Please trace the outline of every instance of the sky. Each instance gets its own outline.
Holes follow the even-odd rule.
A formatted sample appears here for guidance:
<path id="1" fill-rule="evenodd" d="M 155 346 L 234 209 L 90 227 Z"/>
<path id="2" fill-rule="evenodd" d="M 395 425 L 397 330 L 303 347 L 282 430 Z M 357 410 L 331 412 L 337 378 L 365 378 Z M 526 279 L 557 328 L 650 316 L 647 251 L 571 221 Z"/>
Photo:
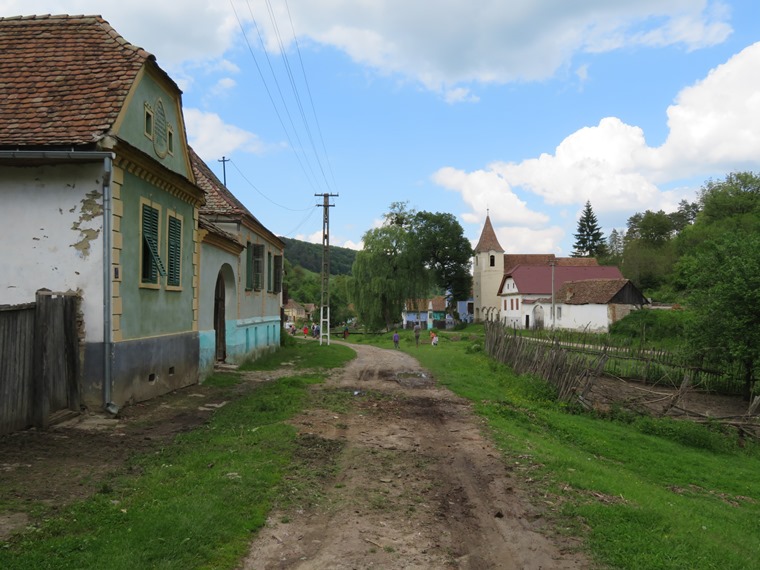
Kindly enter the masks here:
<path id="1" fill-rule="evenodd" d="M 571 254 L 581 210 L 588 200 L 606 237 L 614 229 L 624 232 L 628 218 L 639 211 L 675 210 L 681 200 L 694 201 L 706 180 L 720 180 L 732 171 L 760 171 L 760 3 L 755 0 L 281 0 L 119 0 L 0 0 L 0 16 L 43 14 L 99 14 L 128 41 L 149 51 L 181 88 L 188 142 L 264 226 L 278 235 L 321 244 L 324 194 L 331 194 L 329 211 L 330 245 L 361 249 L 363 233 L 379 225 L 393 203 L 402 202 L 411 210 L 452 213 L 475 246 L 488 213 L 505 252 Z"/>

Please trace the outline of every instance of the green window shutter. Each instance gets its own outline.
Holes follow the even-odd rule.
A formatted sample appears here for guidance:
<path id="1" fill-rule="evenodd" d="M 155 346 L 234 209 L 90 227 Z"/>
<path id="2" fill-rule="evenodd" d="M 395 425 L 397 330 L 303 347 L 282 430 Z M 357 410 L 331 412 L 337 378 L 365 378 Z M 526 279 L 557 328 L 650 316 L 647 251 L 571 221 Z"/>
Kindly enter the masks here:
<path id="1" fill-rule="evenodd" d="M 253 247 L 253 288 L 260 291 L 263 287 L 263 281 L 264 245 L 260 244 L 255 244 Z"/>
<path id="2" fill-rule="evenodd" d="M 254 288 L 254 269 L 253 265 L 254 261 L 253 245 L 249 242 L 247 242 L 246 253 L 246 290 L 250 290 Z"/>
<path id="3" fill-rule="evenodd" d="M 169 215 L 168 226 L 168 277 L 167 284 L 171 286 L 180 286 L 181 278 L 181 254 L 182 232 L 181 233 L 182 224 L 181 220 Z"/>
<path id="4" fill-rule="evenodd" d="M 158 253 L 158 210 L 143 203 L 142 214 L 143 255 L 142 282 L 157 283 L 158 273 L 162 276 L 166 276 L 166 271 Z"/>
<path id="5" fill-rule="evenodd" d="M 267 291 L 272 292 L 274 288 L 272 255 L 271 252 L 268 252 L 267 257 Z"/>
<path id="6" fill-rule="evenodd" d="M 282 290 L 283 264 L 283 256 L 277 254 L 274 258 L 274 293 L 280 293 Z"/>

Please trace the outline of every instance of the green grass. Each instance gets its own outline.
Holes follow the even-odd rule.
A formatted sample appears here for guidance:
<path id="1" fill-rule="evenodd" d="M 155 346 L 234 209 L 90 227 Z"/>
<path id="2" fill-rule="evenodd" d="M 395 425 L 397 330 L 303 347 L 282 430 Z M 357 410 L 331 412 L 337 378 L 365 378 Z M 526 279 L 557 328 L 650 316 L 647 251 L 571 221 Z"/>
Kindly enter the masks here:
<path id="1" fill-rule="evenodd" d="M 263 355 L 255 361 L 247 361 L 238 368 L 242 371 L 275 370 L 284 365 L 292 366 L 294 370 L 313 369 L 329 369 L 339 367 L 355 357 L 355 352 L 346 346 L 333 343 L 329 345 L 325 343 L 321 344 L 316 340 L 299 339 L 290 337 L 289 341 L 277 351 Z"/>
<path id="2" fill-rule="evenodd" d="M 50 510 L 33 528 L 0 544 L 0 568 L 25 569 L 138 569 L 236 568 L 247 550 L 251 538 L 264 524 L 273 505 L 309 505 L 319 499 L 320 480 L 333 472 L 337 446 L 328 442 L 306 442 L 284 421 L 314 402 L 307 386 L 322 379 L 315 375 L 293 376 L 262 385 L 218 410 L 208 425 L 183 435 L 154 454 L 135 457 L 122 473 L 105 482 L 95 497 L 58 510 Z M 336 367 L 356 355 L 344 346 L 299 345 L 278 358 L 297 359 L 302 368 Z M 228 387 L 240 381 L 235 374 L 217 374 L 208 381 L 215 386 Z M 338 395 L 332 399 L 337 407 L 345 398 Z"/>
<path id="3" fill-rule="evenodd" d="M 514 375 L 508 368 L 495 364 L 482 353 L 467 354 L 467 343 L 443 343 L 444 350 L 428 347 L 407 349 L 446 386 L 475 403 L 476 411 L 487 419 L 493 437 L 508 461 L 518 466 L 518 472 L 539 482 L 537 501 L 554 503 L 555 523 L 585 537 L 591 556 L 615 569 L 744 569 L 756 566 L 760 553 L 760 477 L 760 450 L 756 444 L 739 447 L 735 432 L 723 433 L 715 428 L 669 419 L 659 419 L 620 413 L 602 417 L 576 411 L 555 401 L 551 389 L 536 379 Z"/>

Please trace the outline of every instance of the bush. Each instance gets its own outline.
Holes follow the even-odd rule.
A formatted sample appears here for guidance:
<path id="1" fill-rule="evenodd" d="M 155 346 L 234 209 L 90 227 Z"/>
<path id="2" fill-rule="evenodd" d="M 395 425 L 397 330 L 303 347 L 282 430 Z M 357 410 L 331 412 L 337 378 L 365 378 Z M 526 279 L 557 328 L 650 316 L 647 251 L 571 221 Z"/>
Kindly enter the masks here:
<path id="1" fill-rule="evenodd" d="M 684 338 L 686 320 L 688 315 L 686 311 L 677 310 L 642 309 L 631 313 L 610 327 L 610 335 L 617 337 L 623 337 L 640 340 L 659 342 Z"/>

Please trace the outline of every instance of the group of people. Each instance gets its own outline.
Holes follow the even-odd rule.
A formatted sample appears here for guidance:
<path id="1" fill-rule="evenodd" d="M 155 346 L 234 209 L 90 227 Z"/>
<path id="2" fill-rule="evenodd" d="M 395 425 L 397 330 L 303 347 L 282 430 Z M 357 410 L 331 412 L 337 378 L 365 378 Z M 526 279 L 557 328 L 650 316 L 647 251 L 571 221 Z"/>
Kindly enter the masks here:
<path id="1" fill-rule="evenodd" d="M 413 331 L 415 339 L 415 345 L 419 348 L 419 344 L 421 332 L 421 328 L 419 322 L 414 325 Z M 437 333 L 433 330 L 430 331 L 431 346 L 438 346 L 438 337 Z M 398 331 L 394 331 L 393 340 L 394 348 L 399 349 L 399 336 Z"/>

